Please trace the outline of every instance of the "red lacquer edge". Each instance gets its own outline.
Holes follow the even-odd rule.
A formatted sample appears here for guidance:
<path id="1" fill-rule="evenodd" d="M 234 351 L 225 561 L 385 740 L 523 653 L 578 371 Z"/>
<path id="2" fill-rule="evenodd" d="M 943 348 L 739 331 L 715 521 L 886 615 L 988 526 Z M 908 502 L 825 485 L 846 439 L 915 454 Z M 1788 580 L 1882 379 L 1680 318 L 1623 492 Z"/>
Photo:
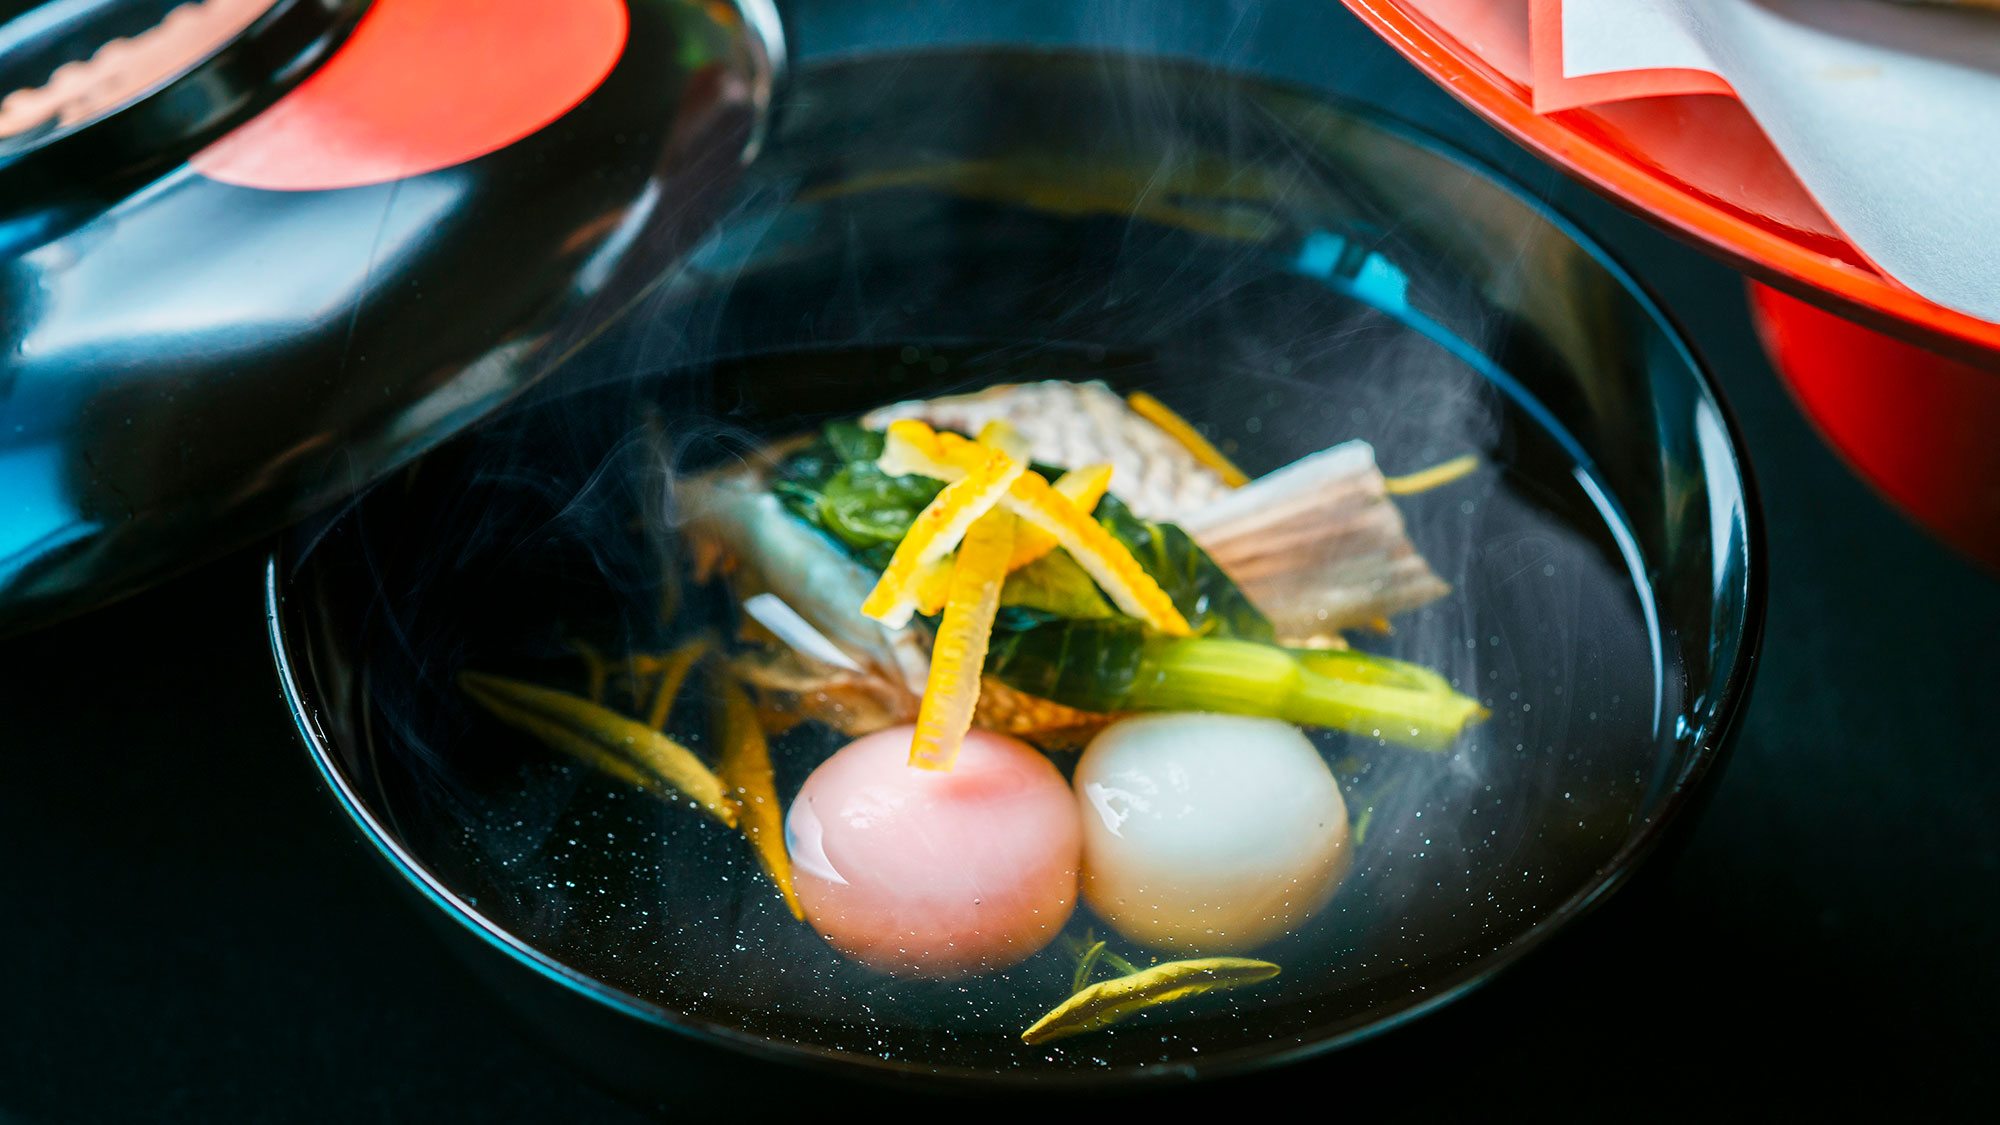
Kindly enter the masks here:
<path id="1" fill-rule="evenodd" d="M 1868 270 L 1816 252 L 1666 181 L 1617 151 L 1592 141 L 1556 118 L 1535 113 L 1529 91 L 1494 70 L 1421 15 L 1403 8 L 1394 0 L 1342 0 L 1352 12 L 1406 58 L 1470 108 L 1518 141 L 1613 199 L 1730 260 L 1745 271 L 1874 328 L 1985 366 L 1994 366 L 2000 346 L 2000 326 L 1932 303 Z"/>
<path id="2" fill-rule="evenodd" d="M 1542 114 L 1594 104 L 1611 99 L 1694 93 L 1734 96 L 1733 86 L 1719 76 L 1705 71 L 1680 68 L 1657 68 L 1625 74 L 1594 74 L 1568 78 L 1563 72 L 1561 0 L 1531 0 L 1529 8 L 1532 76 L 1534 84 L 1531 94 L 1532 109 Z"/>

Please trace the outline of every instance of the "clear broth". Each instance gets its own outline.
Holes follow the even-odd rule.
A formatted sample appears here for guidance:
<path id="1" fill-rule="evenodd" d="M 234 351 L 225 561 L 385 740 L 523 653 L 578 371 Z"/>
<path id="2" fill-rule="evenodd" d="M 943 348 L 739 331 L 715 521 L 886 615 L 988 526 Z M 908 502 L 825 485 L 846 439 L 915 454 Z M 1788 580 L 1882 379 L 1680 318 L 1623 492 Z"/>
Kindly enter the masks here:
<path id="1" fill-rule="evenodd" d="M 1577 396 L 1576 362 L 1615 362 L 1616 327 L 1558 345 L 1498 309 L 1396 218 L 1403 205 L 1317 161 L 1315 139 L 1359 127 L 1309 101 L 1153 65 L 973 54 L 809 72 L 730 222 L 644 303 L 514 410 L 441 449 L 322 528 L 298 567 L 331 745 L 404 847 L 490 921 L 551 958 L 641 1002 L 776 1041 L 925 1069 L 1029 1074 L 1175 1065 L 1324 1039 L 1435 999 L 1602 876 L 1673 781 L 1689 694 L 1678 643 L 1660 632 L 1631 532 L 1575 440 L 1549 419 L 1592 416 L 1603 403 L 1535 402 L 1527 388 Z M 577 637 L 608 654 L 660 650 L 735 613 L 720 587 L 671 590 L 663 577 L 680 551 L 668 504 L 674 477 L 887 402 L 1040 378 L 1093 379 L 1155 395 L 1195 423 L 1254 476 L 1350 438 L 1369 441 L 1385 473 L 1408 473 L 1471 451 L 1483 459 L 1474 476 L 1399 501 L 1415 544 L 1455 592 L 1355 644 L 1436 668 L 1494 712 L 1445 755 L 1314 731 L 1364 834 L 1352 872 L 1326 911 L 1257 954 L 1284 966 L 1277 980 L 1150 1011 L 1104 1032 L 1029 1048 L 1019 1032 L 1068 995 L 1074 963 L 1060 941 L 1012 970 L 949 983 L 888 978 L 845 959 L 787 911 L 740 834 L 583 767 L 493 719 L 459 694 L 454 678 L 468 668 L 583 691 Z M 932 173 L 957 153 L 1024 153 L 1021 177 L 1055 166 L 1064 184 L 1142 185 L 1149 210 L 1004 198 L 1015 173 L 967 185 Z M 1554 237 L 1494 251 L 1509 284 L 1561 284 L 1581 250 Z M 810 723 L 772 741 L 784 801 L 843 739 Z M 704 683 L 696 679 L 668 721 L 672 734 L 707 753 Z M 1204 202 L 1205 169 L 1244 170 L 1258 198 Z M 1400 148 L 1412 175 L 1468 175 Z M 1465 192 L 1465 223 L 1506 229 Z M 1441 323 L 1484 325 L 1486 340 L 1447 337 Z M 1069 933 L 1095 924 L 1080 906 Z"/>
<path id="2" fill-rule="evenodd" d="M 588 683 L 575 638 L 606 652 L 662 651 L 694 630 L 731 623 L 735 610 L 721 584 L 670 591 L 660 574 L 675 567 L 671 524 L 654 518 L 666 478 L 644 425 L 590 452 L 581 434 L 566 446 L 572 468 L 523 467 L 513 426 L 480 436 L 461 457 L 441 456 L 367 502 L 392 514 L 342 525 L 392 549 L 375 560 L 386 590 L 363 660 L 374 768 L 398 827 L 478 910 L 556 959 L 641 1000 L 781 1040 L 839 1047 L 889 1060 L 1004 1068 L 1036 1063 L 1085 1066 L 1153 1062 L 1295 1034 L 1346 1008 L 1366 1009 L 1413 973 L 1480 958 L 1572 893 L 1631 833 L 1652 785 L 1671 685 L 1616 531 L 1560 442 L 1495 393 L 1475 475 L 1400 501 L 1414 541 L 1455 592 L 1396 620 L 1391 635 L 1355 634 L 1357 646 L 1436 667 L 1494 713 L 1447 754 L 1427 754 L 1329 731 L 1311 731 L 1365 832 L 1351 873 L 1327 911 L 1256 954 L 1285 968 L 1277 981 L 1152 1012 L 1108 1031 L 1030 1049 L 1017 1034 L 1067 995 L 1075 961 L 1061 940 L 1012 970 L 946 983 L 889 978 L 845 959 L 788 913 L 740 834 L 590 770 L 473 708 L 451 686 L 460 669 L 497 672 L 584 693 Z M 1341 440 L 1367 438 L 1388 473 L 1413 470 L 1468 450 L 1468 438 L 1416 425 L 1382 388 L 1312 383 L 1252 370 L 1197 383 L 1172 380 L 1147 356 L 1105 356 L 1082 348 L 908 346 L 763 356 L 672 376 L 616 396 L 665 421 L 682 471 L 695 471 L 746 445 L 892 400 L 1028 378 L 1103 378 L 1122 391 L 1146 389 L 1198 421 L 1254 475 Z M 847 740 L 809 722 L 772 740 L 780 796 L 788 803 L 810 771 Z M 707 753 L 706 681 L 696 677 L 673 711 L 668 732 Z M 1067 932 L 1113 936 L 1081 905 Z M 613 694 L 608 703 L 637 715 L 648 701 Z M 1066 774 L 1076 757 L 1053 754 Z"/>

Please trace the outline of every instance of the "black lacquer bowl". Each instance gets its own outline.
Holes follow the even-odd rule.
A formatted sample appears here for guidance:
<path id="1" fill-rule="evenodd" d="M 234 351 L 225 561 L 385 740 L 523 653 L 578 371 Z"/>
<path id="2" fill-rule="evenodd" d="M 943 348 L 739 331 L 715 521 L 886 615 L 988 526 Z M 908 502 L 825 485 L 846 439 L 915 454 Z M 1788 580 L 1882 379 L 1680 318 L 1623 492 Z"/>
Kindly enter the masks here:
<path id="1" fill-rule="evenodd" d="M 1344 1045 L 1446 1003 L 1529 951 L 1624 880 L 1713 779 L 1751 681 L 1763 609 L 1761 540 L 1747 466 L 1727 412 L 1684 342 L 1625 272 L 1556 215 L 1426 138 L 1357 110 L 1194 67 L 1131 58 L 1024 52 L 944 52 L 846 62 L 803 71 L 725 223 L 639 305 L 522 402 L 284 543 L 269 565 L 269 614 L 280 674 L 310 751 L 343 811 L 456 947 L 550 1042 L 630 1092 L 660 1097 L 680 1071 L 661 1054 L 685 1036 L 783 1060 L 946 1081 L 1095 1084 L 1229 1072 Z M 887 979 L 844 960 L 785 912 L 737 836 L 552 753 L 471 706 L 454 685 L 462 670 L 496 670 L 583 690 L 575 640 L 609 650 L 658 648 L 705 595 L 672 584 L 674 482 L 752 446 L 884 402 L 1025 378 L 1097 378 L 1171 402 L 1257 474 L 1349 437 L 1367 439 L 1390 474 L 1478 451 L 1474 476 L 1400 500 L 1414 540 L 1455 591 L 1361 644 L 1437 667 L 1494 712 L 1448 753 L 1428 755 L 1334 735 L 1321 739 L 1361 826 L 1353 873 L 1325 915 L 1259 954 L 1286 965 L 1274 985 L 1151 1012 L 1109 1031 L 1029 1048 L 1018 1031 L 1067 992 L 1072 964 L 1053 948 L 998 980 L 949 986 Z M 808 724 L 774 742 L 781 800 L 838 741 Z"/>

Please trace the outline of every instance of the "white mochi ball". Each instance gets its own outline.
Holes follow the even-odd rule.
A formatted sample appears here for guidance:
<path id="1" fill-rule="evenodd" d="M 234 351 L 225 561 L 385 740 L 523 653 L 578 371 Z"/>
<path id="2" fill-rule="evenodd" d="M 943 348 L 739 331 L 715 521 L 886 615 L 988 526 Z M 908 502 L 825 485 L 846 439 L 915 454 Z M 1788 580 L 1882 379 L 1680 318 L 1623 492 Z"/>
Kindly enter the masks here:
<path id="1" fill-rule="evenodd" d="M 1073 781 L 1084 824 L 1084 897 L 1090 908 L 1133 942 L 1176 953 L 1228 953 L 1248 950 L 1294 930 L 1327 904 L 1351 864 L 1348 817 L 1336 780 L 1316 749 L 1299 729 L 1281 721 L 1225 714 L 1169 713 L 1127 718 L 1108 727 L 1088 745 Z"/>

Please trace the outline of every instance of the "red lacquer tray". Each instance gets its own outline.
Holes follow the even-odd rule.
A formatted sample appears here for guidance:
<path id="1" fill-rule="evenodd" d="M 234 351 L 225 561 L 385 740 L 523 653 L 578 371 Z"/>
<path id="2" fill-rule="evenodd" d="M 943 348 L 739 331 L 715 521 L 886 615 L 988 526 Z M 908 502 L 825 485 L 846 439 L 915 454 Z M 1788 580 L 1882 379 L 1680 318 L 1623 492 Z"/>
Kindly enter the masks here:
<path id="1" fill-rule="evenodd" d="M 1427 75 L 1515 140 L 1621 203 L 1723 258 L 1753 278 L 1751 309 L 1775 365 L 1832 444 L 1895 503 L 1963 550 L 2000 567 L 2000 425 L 2000 326 L 1930 302 L 1879 272 L 1841 236 L 1738 101 L 1719 94 L 1662 96 L 1538 114 L 1532 107 L 1528 0 L 1344 0 L 1353 12 Z"/>

